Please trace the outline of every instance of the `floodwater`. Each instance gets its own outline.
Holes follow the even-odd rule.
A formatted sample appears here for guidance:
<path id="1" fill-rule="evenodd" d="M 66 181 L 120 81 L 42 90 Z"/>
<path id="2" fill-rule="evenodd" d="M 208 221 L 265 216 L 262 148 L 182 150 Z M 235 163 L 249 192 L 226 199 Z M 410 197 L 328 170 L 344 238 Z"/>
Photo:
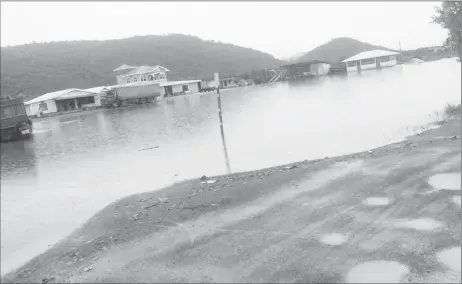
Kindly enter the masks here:
<path id="1" fill-rule="evenodd" d="M 236 172 L 262 168 L 308 159 L 321 158 L 366 150 L 405 138 L 420 127 L 435 120 L 435 112 L 443 109 L 446 103 L 461 103 L 461 67 L 454 58 L 414 65 L 405 65 L 343 77 L 324 77 L 300 83 L 284 83 L 222 91 L 223 120 L 228 160 L 225 155 L 218 119 L 216 95 L 212 93 L 182 96 L 157 104 L 60 116 L 35 121 L 33 140 L 1 144 L 1 274 L 14 269 L 70 233 L 103 207 L 118 199 L 131 194 L 154 190 L 185 179 L 206 175 L 224 174 L 229 170 Z"/>

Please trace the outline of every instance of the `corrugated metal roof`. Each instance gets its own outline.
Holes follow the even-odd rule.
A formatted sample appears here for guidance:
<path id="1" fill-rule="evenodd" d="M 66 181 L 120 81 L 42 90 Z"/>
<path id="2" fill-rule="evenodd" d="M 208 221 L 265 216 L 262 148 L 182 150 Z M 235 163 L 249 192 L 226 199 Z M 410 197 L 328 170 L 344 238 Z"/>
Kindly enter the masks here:
<path id="1" fill-rule="evenodd" d="M 74 90 L 67 93 L 61 95 L 55 98 L 55 100 L 73 99 L 76 98 L 84 97 L 95 96 L 96 94 L 95 92 L 91 92 L 82 90 Z"/>
<path id="2" fill-rule="evenodd" d="M 281 67 L 285 68 L 290 67 L 298 67 L 305 66 L 313 64 L 317 64 L 321 63 L 330 64 L 329 62 L 318 60 L 314 60 L 310 61 L 304 62 L 299 62 L 291 64 L 282 65 Z"/>
<path id="3" fill-rule="evenodd" d="M 162 66 L 158 65 L 156 66 L 140 66 L 135 68 L 137 69 L 134 69 L 125 74 L 121 75 L 121 77 L 125 77 L 127 76 L 143 74 L 152 72 L 161 71 L 167 72 L 171 71 Z"/>
<path id="4" fill-rule="evenodd" d="M 122 70 L 133 69 L 137 67 L 129 65 L 126 64 L 122 64 L 122 65 L 113 70 L 113 72 L 122 71 Z"/>
<path id="5" fill-rule="evenodd" d="M 372 51 L 367 51 L 359 53 L 353 56 L 342 61 L 343 62 L 355 61 L 360 60 L 385 56 L 397 55 L 400 53 L 398 52 L 389 51 L 383 50 L 370 50 Z"/>
<path id="6" fill-rule="evenodd" d="M 110 88 L 127 87 L 133 87 L 149 85 L 157 85 L 161 84 L 159 82 L 147 81 L 142 81 L 140 82 L 136 82 L 124 84 L 114 85 L 107 87 Z"/>
<path id="7" fill-rule="evenodd" d="M 54 99 L 62 95 L 78 89 L 65 89 L 67 90 L 63 90 L 47 93 L 41 96 L 35 98 L 29 101 L 25 102 L 26 105 L 43 101 L 50 100 Z"/>
<path id="8" fill-rule="evenodd" d="M 82 90 L 85 91 L 99 94 L 103 89 L 108 88 L 107 86 L 102 86 L 98 87 L 94 87 Z"/>
<path id="9" fill-rule="evenodd" d="M 197 83 L 202 81 L 200 80 L 186 80 L 184 81 L 171 81 L 163 83 L 160 84 L 161 87 L 167 86 L 178 85 L 184 84 Z"/>

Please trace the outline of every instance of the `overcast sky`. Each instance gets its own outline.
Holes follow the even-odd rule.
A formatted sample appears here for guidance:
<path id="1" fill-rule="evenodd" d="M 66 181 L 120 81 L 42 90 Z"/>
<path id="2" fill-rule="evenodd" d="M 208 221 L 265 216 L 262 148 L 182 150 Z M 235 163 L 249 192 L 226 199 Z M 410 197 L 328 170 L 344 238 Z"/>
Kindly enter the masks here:
<path id="1" fill-rule="evenodd" d="M 434 45 L 441 45 L 446 36 L 446 31 L 439 26 L 429 22 L 435 8 L 441 2 L 28 2 L 1 2 L 1 46 L 24 44 L 34 42 L 73 40 L 98 40 L 122 38 L 140 35 L 171 33 L 180 33 L 194 35 L 204 39 L 227 42 L 264 51 L 280 58 L 284 58 L 302 52 L 306 52 L 336 37 L 350 37 L 374 44 L 398 49 L 400 40 L 403 50 Z"/>

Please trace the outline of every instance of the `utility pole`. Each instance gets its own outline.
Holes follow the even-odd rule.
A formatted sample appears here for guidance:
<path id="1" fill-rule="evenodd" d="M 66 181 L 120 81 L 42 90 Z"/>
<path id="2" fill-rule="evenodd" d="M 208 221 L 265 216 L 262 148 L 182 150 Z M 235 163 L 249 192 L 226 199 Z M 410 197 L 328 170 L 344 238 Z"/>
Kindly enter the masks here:
<path id="1" fill-rule="evenodd" d="M 222 114 L 221 99 L 218 73 L 215 73 L 215 81 L 217 81 L 217 96 L 218 110 L 220 127 L 221 135 L 224 151 L 225 157 L 225 161 L 228 175 L 231 171 L 228 154 L 226 145 L 225 138 L 223 123 Z"/>

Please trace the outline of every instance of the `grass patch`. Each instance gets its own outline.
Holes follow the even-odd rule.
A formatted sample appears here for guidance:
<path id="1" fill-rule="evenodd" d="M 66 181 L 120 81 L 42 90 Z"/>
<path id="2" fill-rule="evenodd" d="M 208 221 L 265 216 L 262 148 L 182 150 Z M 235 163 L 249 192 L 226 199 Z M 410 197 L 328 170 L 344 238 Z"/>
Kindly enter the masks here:
<path id="1" fill-rule="evenodd" d="M 461 104 L 446 104 L 446 105 L 443 112 L 442 113 L 438 112 L 435 113 L 435 120 L 434 124 L 438 125 L 442 125 L 448 122 L 449 120 L 456 119 L 460 118 L 462 113 L 461 110 Z"/>
<path id="2" fill-rule="evenodd" d="M 452 104 L 447 104 L 445 107 L 444 114 L 449 118 L 453 118 L 462 116 L 461 115 L 461 104 L 456 105 Z"/>

